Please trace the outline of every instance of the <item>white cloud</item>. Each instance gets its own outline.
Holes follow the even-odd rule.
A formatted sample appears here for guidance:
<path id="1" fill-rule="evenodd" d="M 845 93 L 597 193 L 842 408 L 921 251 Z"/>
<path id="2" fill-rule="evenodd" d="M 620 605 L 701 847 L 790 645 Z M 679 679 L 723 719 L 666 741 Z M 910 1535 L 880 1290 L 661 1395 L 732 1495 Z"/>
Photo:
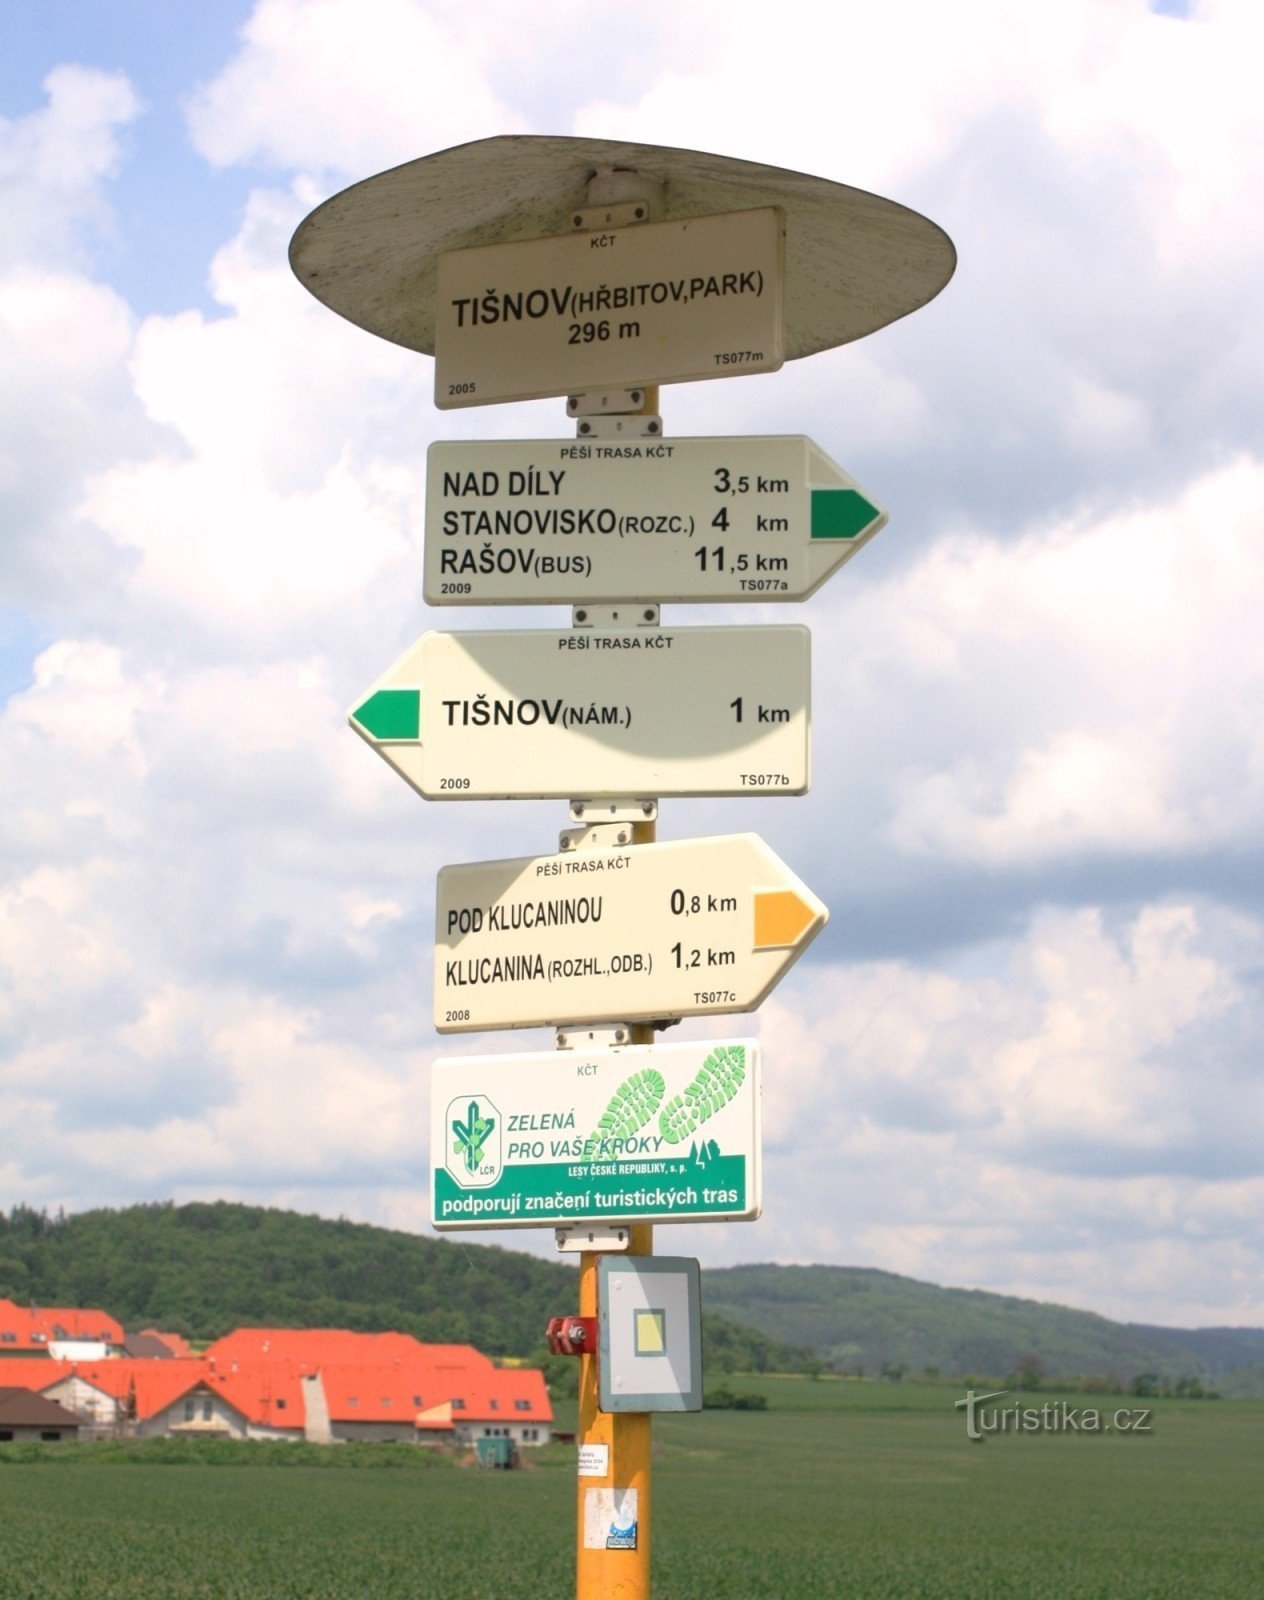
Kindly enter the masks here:
<path id="1" fill-rule="evenodd" d="M 127 381 L 126 364 L 134 331 L 131 313 L 117 292 L 78 271 L 84 234 L 109 223 L 104 186 L 119 166 L 118 129 L 137 115 L 138 105 L 125 78 L 76 67 L 59 67 L 46 78 L 47 105 L 24 118 L 0 122 L 0 363 L 6 378 L 0 397 L 0 504 L 6 531 L 0 563 L 9 601 L 41 602 L 108 582 L 107 557 L 99 542 L 74 531 L 69 517 L 86 473 L 139 446 L 146 430 Z"/>
<path id="2" fill-rule="evenodd" d="M 55 67 L 43 82 L 48 104 L 25 117 L 0 122 L 0 268 L 38 257 L 62 261 L 73 256 L 85 222 L 99 225 L 107 221 L 101 183 L 118 171 L 120 152 L 118 130 L 136 118 L 141 106 L 125 77 L 71 65 Z"/>
<path id="3" fill-rule="evenodd" d="M 1264 180 L 1264 118 L 1252 65 L 1264 47 L 1264 19 L 1251 0 L 1199 0 L 1187 21 L 1176 23 L 1135 6 L 1119 7 L 1121 26 L 1088 63 L 1089 69 L 1067 79 L 1058 98 L 1047 101 L 1044 118 L 1050 132 L 1068 153 L 1089 159 L 1115 158 L 1148 173 L 1145 196 L 1155 211 L 1165 264 L 1214 261 L 1226 247 L 1243 258 L 1257 253 L 1262 233 L 1257 208 L 1241 204 Z M 1243 225 L 1228 233 L 1223 224 L 1236 212 Z"/>
<path id="4" fill-rule="evenodd" d="M 11 700 L 5 714 L 16 730 L 25 730 L 60 752 L 99 761 L 123 761 L 136 775 L 144 775 L 145 764 L 135 736 L 135 715 L 146 698 L 146 685 L 126 680 L 119 651 L 100 643 L 63 640 L 43 652 L 34 665 L 34 687 Z"/>
<path id="5" fill-rule="evenodd" d="M 516 120 L 487 84 L 486 67 L 505 39 L 484 7 L 426 6 L 403 0 L 260 0 L 244 29 L 242 48 L 229 66 L 194 99 L 189 122 L 199 151 L 219 166 L 253 159 L 309 171 L 336 170 L 361 177 L 440 148 L 499 132 L 520 131 Z"/>
<path id="6" fill-rule="evenodd" d="M 579 133 L 727 151 L 868 187 L 895 186 L 947 165 L 973 129 L 1014 115 L 1032 118 L 1069 164 L 1068 177 L 1092 183 L 1103 161 L 1129 168 L 1142 183 L 1171 260 L 1203 256 L 1232 213 L 1258 191 L 1263 116 L 1252 72 L 1264 29 L 1252 0 L 1206 0 L 1182 23 L 1157 14 L 1139 0 L 1077 0 L 1038 12 L 1017 9 L 1005 0 L 979 0 L 947 10 L 912 0 L 832 13 L 804 0 L 788 0 L 773 17 L 757 0 L 710 1 L 663 18 L 674 63 L 633 99 L 616 100 L 597 92 L 577 120 Z"/>
<path id="7" fill-rule="evenodd" d="M 91 537 L 110 550 L 115 581 L 125 587 L 138 643 L 155 643 L 176 624 L 204 637 L 232 639 L 236 649 L 272 651 L 281 637 L 300 645 L 320 636 L 319 620 L 359 602 L 374 586 L 400 606 L 417 590 L 423 462 L 414 434 L 429 380 L 428 363 L 363 335 L 332 317 L 304 293 L 287 269 L 284 245 L 301 211 L 291 197 L 261 192 L 252 199 L 239 234 L 212 263 L 212 287 L 228 314 L 210 321 L 195 311 L 145 319 L 135 338 L 130 366 L 133 391 L 150 418 L 150 449 L 115 459 L 86 485 L 69 538 Z"/>
<path id="8" fill-rule="evenodd" d="M 319 1038 L 322 1019 L 247 993 L 198 997 L 197 1046 L 227 1085 L 222 1097 L 198 1111 L 116 1127 L 104 1143 L 90 1128 L 73 1136 L 77 1155 L 86 1168 L 112 1173 L 123 1163 L 145 1189 L 167 1191 L 176 1184 L 232 1182 L 251 1176 L 279 1183 L 300 1178 L 308 1185 L 354 1173 L 362 1182 L 371 1175 L 419 1165 L 418 1131 L 425 1123 L 422 1076 L 346 1044 Z M 149 1045 L 170 1019 L 149 1013 L 141 1043 Z"/>
<path id="9" fill-rule="evenodd" d="M 1150 905 L 1120 932 L 1110 932 L 1097 908 L 1039 914 L 1013 951 L 1006 971 L 979 979 L 895 961 L 813 969 L 811 981 L 792 984 L 793 1005 L 773 995 L 759 1018 L 773 1061 L 765 1091 L 769 1139 L 787 1154 L 803 1143 L 805 1105 L 813 1105 L 811 1124 L 818 1137 L 844 1130 L 863 1141 L 869 1130 L 906 1128 L 915 1134 L 984 1140 L 994 1156 L 1061 1168 L 1067 1148 L 1098 1149 L 1107 1170 L 1115 1160 L 1151 1159 L 1180 1168 L 1183 1140 L 1201 1141 L 1207 1130 L 1197 1110 L 1210 1076 L 1238 1069 L 1238 1062 L 1203 1060 L 1198 1077 L 1189 1074 L 1178 1041 L 1193 1052 L 1229 1012 L 1249 1017 L 1252 995 L 1233 975 L 1258 955 L 1261 933 L 1257 925 L 1187 905 Z"/>
<path id="10" fill-rule="evenodd" d="M 1264 467 L 1243 460 L 1191 484 L 1178 501 L 1084 525 L 1058 527 L 1013 543 L 943 540 L 918 566 L 861 596 L 852 614 L 862 644 L 853 682 L 898 674 L 903 727 L 887 834 L 902 850 L 991 864 L 1032 862 L 1106 851 L 1122 855 L 1204 849 L 1257 835 L 1264 804 L 1264 736 L 1253 713 L 1264 668 L 1264 647 L 1254 620 L 1264 580 L 1257 530 L 1264 515 Z M 932 704 L 938 707 L 936 731 L 928 735 L 924 719 Z"/>
<path id="11" fill-rule="evenodd" d="M 45 1023 L 54 1022 L 67 1002 L 78 1006 L 85 994 L 128 976 L 132 965 L 118 925 L 101 909 L 98 898 L 109 867 L 101 863 L 91 863 L 79 870 L 40 866 L 0 896 L 0 957 L 6 976 L 3 1010 L 12 1024 L 28 1022 L 34 1012 L 43 1012 Z"/>
<path id="12" fill-rule="evenodd" d="M 1014 1290 L 1122 1315 L 1172 1321 L 1173 1284 L 1181 1283 L 1182 1318 L 1261 1319 L 1258 1247 L 1243 1230 L 1264 1195 L 1264 1179 L 1242 1175 L 1264 1136 L 1264 1100 L 1252 1078 L 1244 1037 L 1258 1040 L 1257 971 L 1264 925 L 1203 906 L 1149 905 L 1114 931 L 1097 910 L 1042 913 L 1030 924 L 1004 972 L 974 978 L 899 962 L 864 963 L 797 974 L 762 1008 L 757 1026 L 764 1041 L 768 1213 L 759 1239 L 727 1238 L 720 1259 L 818 1259 L 872 1264 L 931 1280 Z M 1213 1106 L 1235 1105 L 1231 1133 Z M 1219 1275 L 1235 1261 L 1231 1296 Z"/>

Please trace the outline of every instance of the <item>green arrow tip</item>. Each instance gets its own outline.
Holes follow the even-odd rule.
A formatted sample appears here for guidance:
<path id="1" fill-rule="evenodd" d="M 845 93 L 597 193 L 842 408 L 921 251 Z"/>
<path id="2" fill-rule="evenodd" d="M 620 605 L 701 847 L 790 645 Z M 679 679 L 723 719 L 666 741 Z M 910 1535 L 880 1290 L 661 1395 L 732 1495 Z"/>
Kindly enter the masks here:
<path id="1" fill-rule="evenodd" d="M 880 510 L 855 489 L 812 489 L 811 494 L 811 539 L 853 539 L 863 532 L 880 516 Z"/>
<path id="2" fill-rule="evenodd" d="M 383 741 L 418 740 L 420 731 L 420 689 L 383 689 L 375 692 L 351 712 L 351 719 L 373 739 Z"/>

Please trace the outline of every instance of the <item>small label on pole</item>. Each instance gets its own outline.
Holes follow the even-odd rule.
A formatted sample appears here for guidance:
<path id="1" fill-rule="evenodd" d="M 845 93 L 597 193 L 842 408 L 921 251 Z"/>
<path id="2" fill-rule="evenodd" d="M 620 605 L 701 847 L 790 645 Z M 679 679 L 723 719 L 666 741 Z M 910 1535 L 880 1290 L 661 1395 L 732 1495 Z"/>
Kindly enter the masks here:
<path id="1" fill-rule="evenodd" d="M 607 1477 L 609 1472 L 609 1448 L 608 1444 L 580 1444 L 578 1451 L 578 1477 Z"/>
<path id="2" fill-rule="evenodd" d="M 633 1550 L 637 1548 L 638 1524 L 638 1489 L 595 1488 L 586 1491 L 584 1497 L 584 1547 L 590 1549 Z"/>

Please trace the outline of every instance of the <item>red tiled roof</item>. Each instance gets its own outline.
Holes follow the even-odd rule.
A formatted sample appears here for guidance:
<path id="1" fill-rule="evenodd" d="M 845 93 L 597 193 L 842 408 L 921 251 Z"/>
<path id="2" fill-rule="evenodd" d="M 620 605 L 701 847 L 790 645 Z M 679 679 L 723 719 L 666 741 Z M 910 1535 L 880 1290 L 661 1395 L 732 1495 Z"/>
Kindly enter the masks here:
<path id="1" fill-rule="evenodd" d="M 491 1359 L 469 1345 L 425 1344 L 410 1335 L 393 1332 L 366 1333 L 343 1329 L 288 1329 L 248 1328 L 236 1330 L 210 1346 L 205 1353 L 222 1367 L 232 1361 L 291 1360 L 312 1371 L 329 1363 L 382 1365 L 411 1363 L 417 1361 L 442 1362 L 461 1369 L 492 1369 Z"/>
<path id="2" fill-rule="evenodd" d="M 459 1415 L 472 1421 L 525 1422 L 552 1422 L 553 1414 L 541 1370 L 529 1368 L 493 1369 L 489 1373 L 470 1375 L 452 1390 L 451 1399 L 462 1398 L 466 1402 Z"/>
<path id="3" fill-rule="evenodd" d="M 236 1363 L 227 1371 L 221 1365 L 211 1365 L 205 1382 L 253 1424 L 272 1428 L 303 1431 L 305 1424 L 305 1408 L 301 1384 L 301 1370 L 294 1363 L 278 1361 L 248 1363 Z"/>
<path id="4" fill-rule="evenodd" d="M 447 1398 L 433 1381 L 427 1386 L 427 1379 L 432 1377 L 432 1369 L 417 1363 L 401 1365 L 329 1363 L 321 1366 L 320 1373 L 330 1418 L 336 1422 L 393 1422 L 411 1424 L 419 1410 L 427 1409 Z"/>
<path id="5" fill-rule="evenodd" d="M 203 1357 L 117 1358 L 92 1362 L 54 1361 L 50 1358 L 0 1360 L 0 1382 L 39 1393 L 72 1375 L 128 1406 L 137 1420 L 145 1422 L 202 1384 L 255 1426 L 301 1431 L 306 1420 L 301 1378 L 320 1373 L 331 1419 L 338 1422 L 414 1422 L 420 1412 L 430 1413 L 422 1425 L 432 1429 L 452 1426 L 444 1407 L 453 1401 L 457 1419 L 481 1422 L 552 1422 L 552 1411 L 540 1371 L 528 1368 L 497 1369 L 487 1357 L 469 1345 L 426 1345 L 406 1334 L 360 1334 L 348 1330 L 296 1330 L 242 1329 L 217 1342 Z"/>
<path id="6" fill-rule="evenodd" d="M 127 1363 L 132 1369 L 128 1390 L 138 1422 L 147 1420 L 172 1405 L 208 1379 L 206 1363 L 197 1359 L 187 1360 L 139 1360 Z"/>
<path id="7" fill-rule="evenodd" d="M 459 1399 L 465 1404 L 454 1408 L 464 1420 L 509 1422 L 552 1421 L 552 1413 L 540 1371 L 534 1369 L 474 1370 L 426 1362 L 400 1366 L 327 1364 L 320 1371 L 331 1421 L 347 1423 L 362 1422 L 412 1421 L 419 1411 L 428 1411 Z"/>
<path id="8" fill-rule="evenodd" d="M 104 1311 L 92 1308 L 21 1307 L 10 1300 L 0 1298 L 0 1352 L 15 1349 L 31 1352 L 45 1350 L 49 1342 L 56 1340 L 78 1340 L 117 1344 L 122 1342 L 123 1332 L 121 1325 Z"/>
<path id="9" fill-rule="evenodd" d="M 239 1364 L 231 1371 L 218 1368 L 205 1358 L 123 1359 L 91 1363 L 58 1363 L 62 1378 L 73 1375 L 130 1407 L 138 1421 L 145 1421 L 160 1413 L 200 1386 L 217 1394 L 249 1422 L 263 1426 L 302 1431 L 304 1424 L 304 1410 L 298 1371 L 289 1364 L 278 1362 Z"/>
<path id="10" fill-rule="evenodd" d="M 162 1359 L 158 1360 L 119 1358 L 95 1362 L 58 1363 L 62 1368 L 62 1378 L 73 1376 L 115 1399 L 133 1406 L 138 1420 L 144 1420 L 167 1406 L 197 1384 L 205 1375 L 205 1363 L 199 1360 Z"/>
<path id="11" fill-rule="evenodd" d="M 0 1384 L 21 1388 L 34 1392 L 40 1392 L 58 1382 L 72 1370 L 72 1364 L 62 1361 L 56 1361 L 46 1357 L 11 1358 L 0 1361 Z"/>

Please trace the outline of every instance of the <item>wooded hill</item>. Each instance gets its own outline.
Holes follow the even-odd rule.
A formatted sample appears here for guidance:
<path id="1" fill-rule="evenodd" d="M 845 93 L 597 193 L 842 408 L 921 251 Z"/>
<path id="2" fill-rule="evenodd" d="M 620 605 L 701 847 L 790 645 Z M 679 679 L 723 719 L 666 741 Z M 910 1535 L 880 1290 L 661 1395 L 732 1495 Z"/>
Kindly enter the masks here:
<path id="1" fill-rule="evenodd" d="M 23 1206 L 0 1216 L 0 1297 L 49 1305 L 98 1305 L 134 1330 L 152 1323 L 206 1341 L 243 1325 L 327 1325 L 366 1330 L 397 1329 L 429 1341 L 471 1342 L 491 1355 L 540 1358 L 547 1317 L 578 1309 L 575 1265 L 485 1245 L 430 1238 L 344 1221 L 221 1202 L 212 1204 L 150 1205 L 52 1218 Z M 1127 1385 L 1140 1373 L 1199 1380 L 1229 1394 L 1264 1395 L 1264 1329 L 1181 1329 L 1117 1323 L 1091 1313 L 982 1291 L 948 1289 L 872 1269 L 757 1265 L 704 1271 L 704 1358 L 709 1375 L 731 1371 L 809 1371 L 819 1367 L 874 1377 L 887 1373 L 1004 1379 L 1024 1364 L 1048 1377 L 1097 1377 Z"/>
<path id="2" fill-rule="evenodd" d="M 495 1247 L 431 1239 L 342 1220 L 334 1221 L 277 1210 L 221 1202 L 178 1206 L 168 1203 L 53 1217 L 23 1206 L 0 1216 L 0 1296 L 21 1303 L 100 1307 L 134 1331 L 153 1324 L 196 1340 L 213 1340 L 239 1326 L 335 1326 L 367 1331 L 396 1329 L 426 1341 L 471 1343 L 493 1357 L 539 1355 L 548 1317 L 578 1310 L 575 1266 Z M 710 1371 L 800 1371 L 814 1364 L 809 1354 L 708 1313 L 704 1317 L 704 1358 Z"/>
<path id="3" fill-rule="evenodd" d="M 946 1376 L 974 1375 L 1002 1379 L 1026 1362 L 1048 1377 L 1092 1376 L 1128 1384 L 1139 1374 L 1152 1373 L 1170 1380 L 1192 1378 L 1224 1388 L 1224 1393 L 1264 1394 L 1264 1329 L 1216 1328 L 1193 1330 L 1114 1322 L 1090 1312 L 982 1291 L 945 1288 L 877 1270 L 827 1266 L 753 1265 L 707 1271 L 703 1283 L 709 1310 L 769 1335 L 808 1346 L 829 1368 L 877 1376 L 898 1367 L 915 1376 L 931 1368 Z"/>

